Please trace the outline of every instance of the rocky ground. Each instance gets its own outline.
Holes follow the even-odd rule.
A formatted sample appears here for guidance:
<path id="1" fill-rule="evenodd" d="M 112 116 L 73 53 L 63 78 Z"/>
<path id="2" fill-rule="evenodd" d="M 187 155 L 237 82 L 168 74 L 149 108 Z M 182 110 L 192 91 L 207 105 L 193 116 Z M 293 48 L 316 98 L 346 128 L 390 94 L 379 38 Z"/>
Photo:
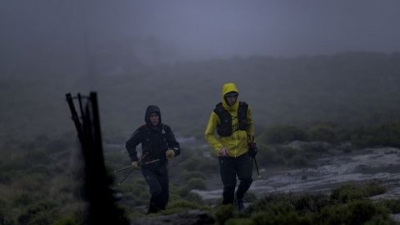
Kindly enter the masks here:
<path id="1" fill-rule="evenodd" d="M 354 182 L 360 183 L 374 181 L 379 182 L 387 188 L 387 192 L 381 195 L 372 197 L 375 199 L 390 198 L 388 199 L 399 198 L 400 194 L 400 186 L 398 185 L 400 180 L 400 149 L 386 147 L 388 148 L 373 148 L 344 152 L 343 150 L 331 151 L 330 154 L 315 160 L 312 167 L 299 168 L 295 169 L 282 167 L 265 167 L 259 164 L 260 174 L 259 179 L 254 172 L 254 181 L 249 191 L 255 194 L 259 198 L 271 193 L 308 192 L 328 193 L 333 189 L 345 183 Z M 212 205 L 216 203 L 216 200 L 222 196 L 222 185 L 218 172 L 209 176 L 207 182 L 207 190 L 191 190 L 200 195 L 204 200 Z M 193 212 L 182 215 L 175 215 L 184 221 L 193 216 L 195 221 L 204 219 L 208 221 L 208 215 L 205 216 L 204 212 Z M 158 219 L 150 224 L 165 224 L 174 219 L 165 216 L 161 223 Z M 150 223 L 147 219 L 142 218 L 143 221 L 134 221 L 138 224 Z M 392 215 L 396 221 L 400 222 L 400 215 Z M 199 147 L 198 143 L 191 145 Z M 208 148 L 205 144 L 202 148 Z M 188 141 L 193 143 L 193 140 Z"/>
<path id="2" fill-rule="evenodd" d="M 254 182 L 249 191 L 259 197 L 276 192 L 282 193 L 295 192 L 324 192 L 329 193 L 332 189 L 345 183 L 352 182 L 360 183 L 365 182 L 376 181 L 387 187 L 387 193 L 372 198 L 376 199 L 387 198 L 398 198 L 400 195 L 400 189 L 399 185 L 400 177 L 400 149 L 394 148 L 372 148 L 348 153 L 338 152 L 333 155 L 317 159 L 313 167 L 309 167 L 298 169 L 274 168 L 264 168 L 260 165 L 260 178 L 255 178 Z M 204 200 L 211 201 L 221 197 L 222 193 L 219 177 L 214 177 L 209 180 L 210 187 L 209 190 L 192 190 L 201 196 Z M 396 220 L 400 221 L 400 215 L 392 215 Z M 217 187 L 218 182 L 220 187 Z"/>
<path id="3" fill-rule="evenodd" d="M 392 148 L 375 148 L 354 152 L 356 153 L 343 153 L 321 158 L 314 163 L 317 166 L 298 169 L 272 168 L 264 168 L 260 165 L 260 178 L 255 178 L 250 191 L 259 196 L 274 192 L 328 192 L 334 188 L 348 182 L 368 182 L 374 180 L 382 183 L 382 185 L 387 186 L 388 190 L 387 195 L 394 193 L 400 192 L 400 188 L 396 186 L 400 179 L 400 149 Z M 200 194 L 205 199 L 215 199 L 221 197 L 222 190 L 213 183 L 220 183 L 219 177 L 214 177 L 209 180 L 209 184 L 216 189 L 202 190 L 193 190 L 193 192 Z"/>

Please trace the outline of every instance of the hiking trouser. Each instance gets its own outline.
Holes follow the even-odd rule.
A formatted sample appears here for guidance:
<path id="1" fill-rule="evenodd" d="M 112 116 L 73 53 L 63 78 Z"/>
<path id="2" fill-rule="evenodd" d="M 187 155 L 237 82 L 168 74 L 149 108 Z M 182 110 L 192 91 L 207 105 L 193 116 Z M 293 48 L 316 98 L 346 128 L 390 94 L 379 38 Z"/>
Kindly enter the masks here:
<path id="1" fill-rule="evenodd" d="M 230 157 L 219 157 L 220 174 L 223 184 L 223 204 L 234 204 L 235 197 L 240 200 L 242 200 L 245 194 L 248 190 L 252 182 L 252 171 L 253 167 L 252 162 L 252 158 L 248 154 L 244 154 L 236 158 Z M 240 182 L 236 191 L 236 197 L 235 194 L 235 190 L 237 182 L 237 177 Z"/>
<path id="2" fill-rule="evenodd" d="M 169 198 L 169 182 L 168 171 L 167 167 L 159 164 L 152 166 L 142 166 L 142 173 L 150 189 L 151 198 L 149 206 L 148 213 L 155 213 L 161 210 L 164 210 L 168 202 Z"/>

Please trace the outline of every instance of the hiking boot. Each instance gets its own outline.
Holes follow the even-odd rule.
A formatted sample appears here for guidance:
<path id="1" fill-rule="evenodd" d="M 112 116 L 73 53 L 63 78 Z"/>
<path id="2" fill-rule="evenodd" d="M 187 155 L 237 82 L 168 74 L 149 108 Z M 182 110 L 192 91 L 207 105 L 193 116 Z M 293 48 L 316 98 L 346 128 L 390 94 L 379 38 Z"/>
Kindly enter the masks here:
<path id="1" fill-rule="evenodd" d="M 244 204 L 243 199 L 239 199 L 235 200 L 235 205 L 238 211 L 240 211 L 244 210 Z"/>

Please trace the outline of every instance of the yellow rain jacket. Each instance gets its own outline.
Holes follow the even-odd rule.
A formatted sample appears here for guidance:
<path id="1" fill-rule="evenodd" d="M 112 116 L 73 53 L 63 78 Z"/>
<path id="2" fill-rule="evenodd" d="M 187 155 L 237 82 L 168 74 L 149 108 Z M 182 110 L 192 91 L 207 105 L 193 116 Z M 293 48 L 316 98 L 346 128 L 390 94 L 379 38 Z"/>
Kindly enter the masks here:
<path id="1" fill-rule="evenodd" d="M 218 157 L 219 156 L 219 152 L 224 145 L 227 150 L 229 157 L 235 157 L 235 158 L 248 152 L 248 134 L 250 137 L 254 137 L 254 128 L 250 106 L 249 105 L 247 113 L 247 119 L 248 125 L 247 130 L 234 130 L 231 136 L 221 137 L 216 134 L 216 128 L 219 123 L 220 125 L 220 120 L 217 114 L 213 110 L 210 116 L 205 132 L 205 138 L 208 143 L 213 149 Z M 229 106 L 225 100 L 224 96 L 228 93 L 234 91 L 239 93 L 238 89 L 234 83 L 225 83 L 222 88 L 222 105 L 224 109 L 228 111 L 232 118 L 232 127 L 238 126 L 238 117 L 239 99 L 233 106 Z"/>

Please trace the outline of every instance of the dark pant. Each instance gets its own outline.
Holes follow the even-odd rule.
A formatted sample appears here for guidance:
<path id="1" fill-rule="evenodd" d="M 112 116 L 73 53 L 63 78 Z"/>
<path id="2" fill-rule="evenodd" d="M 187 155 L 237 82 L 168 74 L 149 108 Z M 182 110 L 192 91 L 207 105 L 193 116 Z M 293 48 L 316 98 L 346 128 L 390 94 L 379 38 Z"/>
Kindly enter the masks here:
<path id="1" fill-rule="evenodd" d="M 148 213 L 155 213 L 161 210 L 164 210 L 168 202 L 169 198 L 169 183 L 168 170 L 166 166 L 157 164 L 158 165 L 148 166 L 142 167 L 142 173 L 148 185 L 149 185 L 151 197 L 149 206 Z"/>
<path id="2" fill-rule="evenodd" d="M 230 157 L 219 157 L 220 174 L 224 186 L 223 191 L 223 204 L 234 204 L 235 191 L 237 180 L 237 176 L 240 182 L 236 191 L 236 199 L 241 200 L 243 199 L 244 195 L 248 190 L 252 182 L 252 171 L 253 167 L 252 162 L 252 158 L 248 154 L 244 154 L 236 158 Z"/>

